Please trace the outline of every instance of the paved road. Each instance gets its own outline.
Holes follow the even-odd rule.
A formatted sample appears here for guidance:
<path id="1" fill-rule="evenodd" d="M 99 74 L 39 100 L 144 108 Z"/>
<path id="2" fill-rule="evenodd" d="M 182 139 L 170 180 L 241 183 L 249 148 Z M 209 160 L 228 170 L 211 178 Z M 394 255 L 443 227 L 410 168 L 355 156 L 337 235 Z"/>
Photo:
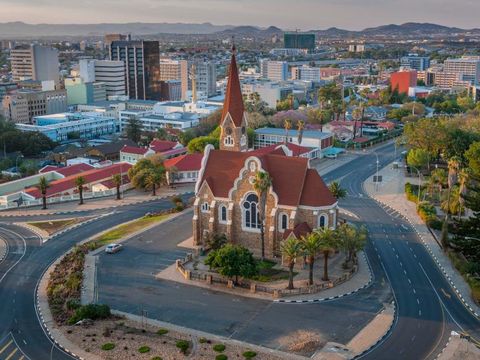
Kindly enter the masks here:
<path id="1" fill-rule="evenodd" d="M 149 310 L 149 315 L 175 323 L 273 347 L 278 347 L 280 337 L 300 328 L 318 330 L 329 339 L 341 341 L 352 336 L 360 325 L 373 317 L 382 302 L 390 300 L 389 283 L 397 301 L 399 316 L 392 333 L 383 343 L 364 357 L 375 359 L 417 359 L 432 358 L 445 344 L 446 337 L 451 329 L 462 329 L 478 337 L 480 323 L 462 305 L 413 232 L 402 219 L 388 214 L 373 201 L 367 198 L 361 186 L 362 182 L 375 171 L 375 154 L 366 154 L 326 175 L 325 180 L 340 179 L 351 195 L 341 205 L 358 216 L 369 228 L 372 238 L 366 250 L 375 274 L 374 285 L 352 296 L 321 304 L 299 305 L 277 304 L 221 294 L 212 295 L 209 291 L 155 280 L 145 272 L 137 274 L 137 283 L 118 286 L 119 282 L 129 277 L 127 269 L 112 276 L 104 276 L 106 288 L 99 293 L 99 301 L 106 300 L 115 305 L 121 303 L 130 310 L 138 313 L 140 307 Z M 105 217 L 40 246 L 40 240 L 27 231 L 8 224 L 0 225 L 0 235 L 9 243 L 9 252 L 6 259 L 0 264 L 0 298 L 2 302 L 0 309 L 0 341 L 13 335 L 17 347 L 33 359 L 48 359 L 52 349 L 54 359 L 69 358 L 53 347 L 39 325 L 34 310 L 33 291 L 41 275 L 51 262 L 77 242 L 100 231 L 137 217 L 154 208 L 170 206 L 165 202 L 121 208 L 115 215 Z M 150 254 L 150 265 L 157 260 L 161 263 L 170 258 L 172 236 L 164 236 L 166 253 L 155 259 L 155 253 Z M 386 146 L 380 152 L 380 167 L 392 160 L 393 146 Z M 102 266 L 138 248 L 133 247 L 102 262 Z M 188 230 L 179 219 L 173 234 Z M 144 255 L 148 258 L 151 245 L 144 243 Z M 116 296 L 109 295 L 109 291 L 117 292 Z M 0 360 L 7 357 L 0 353 Z M 141 296 L 147 292 L 151 296 Z"/>
<path id="2" fill-rule="evenodd" d="M 53 346 L 40 324 L 34 307 L 35 290 L 41 276 L 53 261 L 67 251 L 75 244 L 99 232 L 119 224 L 142 216 L 148 212 L 172 207 L 171 201 L 163 200 L 143 205 L 130 205 L 120 209 L 113 214 L 99 219 L 85 226 L 81 226 L 73 231 L 49 241 L 43 245 L 37 236 L 25 229 L 4 222 L 0 224 L 0 236 L 8 242 L 8 253 L 5 259 L 0 264 L 0 339 L 3 339 L 11 334 L 17 344 L 25 354 L 25 356 L 33 360 L 40 359 L 70 359 L 71 357 L 59 349 Z M 6 359 L 8 355 L 0 354 L 0 359 Z"/>

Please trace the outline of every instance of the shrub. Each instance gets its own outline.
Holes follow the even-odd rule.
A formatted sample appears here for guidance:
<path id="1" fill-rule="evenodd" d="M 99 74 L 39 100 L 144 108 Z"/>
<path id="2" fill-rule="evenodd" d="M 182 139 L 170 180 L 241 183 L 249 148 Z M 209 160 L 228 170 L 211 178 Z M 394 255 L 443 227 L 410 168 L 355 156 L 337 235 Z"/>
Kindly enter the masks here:
<path id="1" fill-rule="evenodd" d="M 72 317 L 68 321 L 69 324 L 74 324 L 81 320 L 86 319 L 96 320 L 97 319 L 103 319 L 108 318 L 111 314 L 110 309 L 108 305 L 98 304 L 89 304 L 87 305 L 81 306 L 77 309 Z"/>
<path id="2" fill-rule="evenodd" d="M 164 360 L 159 356 L 154 356 L 156 357 L 152 357 L 151 360 Z"/>
<path id="3" fill-rule="evenodd" d="M 139 353 L 146 353 L 150 352 L 150 347 L 146 346 L 141 346 L 138 350 Z"/>
<path id="4" fill-rule="evenodd" d="M 202 337 L 199 339 L 199 343 L 202 344 L 209 342 L 208 341 L 206 338 Z"/>
<path id="5" fill-rule="evenodd" d="M 164 335 L 168 333 L 169 331 L 167 329 L 161 328 L 163 329 L 159 329 L 157 332 L 158 335 Z"/>
<path id="6" fill-rule="evenodd" d="M 417 205 L 417 211 L 420 217 L 424 222 L 428 224 L 429 222 L 437 220 L 436 211 L 435 207 L 429 203 L 427 202 L 422 202 Z"/>
<path id="7" fill-rule="evenodd" d="M 180 340 L 176 342 L 176 347 L 180 349 L 180 351 L 185 355 L 188 350 L 190 345 L 188 341 L 184 340 Z"/>
<path id="8" fill-rule="evenodd" d="M 78 300 L 76 299 L 69 299 L 66 303 L 67 309 L 70 310 L 75 310 L 79 308 L 80 306 L 80 304 Z"/>
<path id="9" fill-rule="evenodd" d="M 216 356 L 215 360 L 226 360 L 229 358 L 224 354 L 220 354 Z"/>
<path id="10" fill-rule="evenodd" d="M 412 185 L 412 184 L 407 182 L 405 185 L 405 191 L 407 199 L 408 200 L 417 203 L 418 201 L 418 195 L 419 187 L 416 185 Z"/>
<path id="11" fill-rule="evenodd" d="M 107 351 L 111 350 L 115 348 L 115 344 L 111 343 L 106 343 L 101 346 L 101 348 L 102 350 Z"/>
<path id="12" fill-rule="evenodd" d="M 427 222 L 427 225 L 431 228 L 435 230 L 441 231 L 443 225 L 443 221 L 437 218 L 433 219 L 429 219 Z"/>
<path id="13" fill-rule="evenodd" d="M 243 353 L 243 357 L 247 359 L 251 359 L 255 357 L 256 357 L 257 353 L 253 351 L 248 350 L 250 351 L 247 351 Z"/>
<path id="14" fill-rule="evenodd" d="M 223 352 L 225 349 L 226 348 L 224 344 L 216 344 L 213 346 L 213 350 L 217 352 Z"/>

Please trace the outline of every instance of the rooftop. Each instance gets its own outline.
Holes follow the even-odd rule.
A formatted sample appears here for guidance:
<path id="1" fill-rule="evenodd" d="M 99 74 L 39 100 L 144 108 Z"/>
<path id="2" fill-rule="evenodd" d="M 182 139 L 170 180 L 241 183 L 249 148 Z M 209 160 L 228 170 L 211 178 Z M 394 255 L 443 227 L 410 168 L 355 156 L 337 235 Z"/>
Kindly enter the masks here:
<path id="1" fill-rule="evenodd" d="M 330 138 L 332 134 L 313 130 L 303 130 L 303 138 L 307 138 L 320 139 L 320 140 Z M 286 136 L 285 130 L 280 128 L 262 128 L 254 130 L 256 134 L 268 135 Z M 298 137 L 298 130 L 289 130 L 288 134 L 290 138 L 291 137 Z"/>

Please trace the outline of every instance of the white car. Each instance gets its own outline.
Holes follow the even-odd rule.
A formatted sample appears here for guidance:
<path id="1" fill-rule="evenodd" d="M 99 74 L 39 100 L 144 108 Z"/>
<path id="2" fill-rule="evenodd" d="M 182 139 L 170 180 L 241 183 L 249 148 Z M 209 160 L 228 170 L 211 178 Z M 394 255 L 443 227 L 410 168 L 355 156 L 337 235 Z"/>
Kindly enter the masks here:
<path id="1" fill-rule="evenodd" d="M 105 248 L 105 252 L 109 254 L 113 254 L 118 252 L 124 247 L 120 244 L 110 244 Z"/>

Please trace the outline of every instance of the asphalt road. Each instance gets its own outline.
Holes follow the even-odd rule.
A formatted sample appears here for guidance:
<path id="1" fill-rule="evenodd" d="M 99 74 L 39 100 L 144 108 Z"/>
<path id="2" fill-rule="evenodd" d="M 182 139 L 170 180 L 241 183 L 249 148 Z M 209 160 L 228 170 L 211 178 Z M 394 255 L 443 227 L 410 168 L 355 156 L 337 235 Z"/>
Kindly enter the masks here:
<path id="1" fill-rule="evenodd" d="M 151 274 L 140 271 L 135 275 L 137 283 L 128 284 L 128 269 L 112 276 L 99 274 L 99 283 L 104 277 L 106 282 L 99 295 L 99 302 L 104 300 L 114 305 L 123 304 L 124 308 L 113 307 L 138 313 L 142 309 L 149 311 L 149 315 L 166 321 L 277 348 L 281 337 L 299 328 L 318 330 L 330 340 L 341 342 L 355 333 L 357 328 L 373 317 L 382 302 L 391 300 L 390 283 L 398 308 L 398 316 L 393 331 L 382 343 L 363 357 L 375 359 L 432 359 L 445 344 L 450 330 L 465 331 L 478 339 L 480 328 L 479 321 L 464 307 L 407 223 L 402 219 L 386 212 L 375 202 L 367 198 L 361 186 L 363 180 L 375 172 L 375 154 L 366 154 L 326 175 L 325 180 L 341 179 L 342 186 L 348 189 L 350 196 L 342 202 L 341 206 L 358 215 L 370 230 L 371 238 L 366 250 L 374 272 L 375 280 L 372 286 L 351 296 L 335 301 L 306 305 L 277 304 L 221 294 L 213 294 L 206 290 L 153 280 Z M 10 358 L 63 359 L 70 357 L 52 346 L 39 323 L 34 308 L 35 289 L 40 276 L 52 262 L 76 243 L 94 234 L 158 208 L 170 206 L 168 202 L 161 201 L 142 205 L 126 206 L 107 216 L 41 245 L 39 239 L 27 231 L 9 224 L 20 219 L 1 219 L 0 236 L 8 241 L 9 251 L 0 266 L 0 351 L 7 345 L 0 358 L 5 360 L 14 349 L 19 348 Z M 174 255 L 171 241 L 182 231 L 190 231 L 180 220 L 172 232 L 164 233 L 165 248 L 161 256 L 152 251 L 155 244 L 144 241 L 141 247 L 127 245 L 126 251 L 140 251 L 135 256 L 150 256 L 150 267 L 158 260 L 158 269 Z M 381 167 L 393 160 L 393 145 L 377 149 Z M 102 258 L 102 267 L 108 263 Z M 117 261 L 114 256 L 107 261 Z M 109 295 L 113 290 L 117 296 Z M 139 296 L 146 293 L 151 296 Z"/>

